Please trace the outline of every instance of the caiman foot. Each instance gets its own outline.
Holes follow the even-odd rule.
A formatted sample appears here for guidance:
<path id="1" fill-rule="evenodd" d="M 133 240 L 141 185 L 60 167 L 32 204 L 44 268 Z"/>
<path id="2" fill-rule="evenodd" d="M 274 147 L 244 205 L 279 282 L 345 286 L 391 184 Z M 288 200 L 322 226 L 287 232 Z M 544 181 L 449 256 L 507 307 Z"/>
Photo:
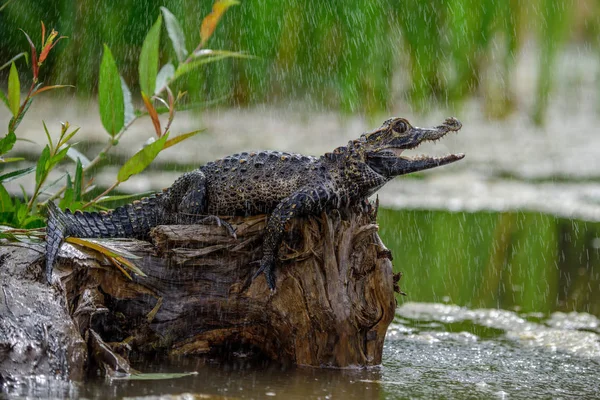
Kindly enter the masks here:
<path id="1" fill-rule="evenodd" d="M 267 284 L 271 290 L 271 291 L 275 291 L 276 288 L 274 271 L 275 267 L 275 257 L 272 255 L 265 255 L 260 262 L 260 266 L 253 276 L 252 281 L 258 277 L 262 273 L 264 273 Z"/>
<path id="2" fill-rule="evenodd" d="M 204 224 L 211 224 L 224 227 L 230 237 L 238 239 L 234 228 L 226 221 L 215 215 L 195 215 L 183 214 L 178 217 L 178 222 L 186 225 L 195 224 L 203 225 Z"/>

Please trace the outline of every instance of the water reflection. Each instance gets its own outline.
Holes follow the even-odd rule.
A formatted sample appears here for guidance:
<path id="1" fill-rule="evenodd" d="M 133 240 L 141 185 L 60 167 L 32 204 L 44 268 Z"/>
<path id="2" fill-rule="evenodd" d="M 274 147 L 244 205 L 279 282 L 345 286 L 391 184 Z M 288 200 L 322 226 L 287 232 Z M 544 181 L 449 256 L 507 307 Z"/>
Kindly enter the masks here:
<path id="1" fill-rule="evenodd" d="M 600 316 L 600 223 L 571 220 L 538 213 L 524 212 L 494 213 L 490 212 L 466 213 L 414 210 L 396 211 L 381 209 L 379 214 L 380 234 L 394 256 L 394 269 L 405 273 L 401 286 L 408 295 L 408 301 L 446 302 L 473 307 L 497 308 L 546 314 L 555 311 L 583 311 Z"/>

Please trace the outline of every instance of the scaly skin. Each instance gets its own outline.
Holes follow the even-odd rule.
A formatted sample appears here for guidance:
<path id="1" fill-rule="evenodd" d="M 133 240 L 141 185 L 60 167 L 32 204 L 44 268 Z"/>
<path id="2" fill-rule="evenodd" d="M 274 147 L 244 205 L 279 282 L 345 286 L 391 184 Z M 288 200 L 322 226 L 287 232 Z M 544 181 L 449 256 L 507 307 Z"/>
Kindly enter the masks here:
<path id="1" fill-rule="evenodd" d="M 158 225 L 204 223 L 210 221 L 222 222 L 215 215 L 251 215 L 269 213 L 263 245 L 263 257 L 255 277 L 263 271 L 270 289 L 275 289 L 274 269 L 286 222 L 298 216 L 318 214 L 325 210 L 347 207 L 362 201 L 374 193 L 394 177 L 451 163 L 464 158 L 460 153 L 438 158 L 428 157 L 407 158 L 400 155 L 403 150 L 415 148 L 422 142 L 438 140 L 447 133 L 461 129 L 461 122 L 449 117 L 442 125 L 428 129 L 412 127 L 406 119 L 393 118 L 384 122 L 381 127 L 318 158 L 309 156 L 271 151 L 246 152 L 226 157 L 184 174 L 168 189 L 155 195 L 105 213 L 62 212 L 54 204 L 50 204 L 47 233 L 47 280 L 51 281 L 53 264 L 65 236 L 85 237 L 122 237 L 147 238 L 151 228 Z"/>

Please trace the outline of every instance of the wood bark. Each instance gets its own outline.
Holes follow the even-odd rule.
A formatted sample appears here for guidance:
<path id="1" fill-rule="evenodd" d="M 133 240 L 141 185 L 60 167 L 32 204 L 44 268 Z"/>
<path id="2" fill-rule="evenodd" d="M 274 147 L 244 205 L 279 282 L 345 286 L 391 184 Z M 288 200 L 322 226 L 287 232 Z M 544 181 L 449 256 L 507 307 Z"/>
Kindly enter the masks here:
<path id="1" fill-rule="evenodd" d="M 298 218 L 289 224 L 279 255 L 276 292 L 269 291 L 263 276 L 252 279 L 261 257 L 262 234 L 266 223 L 266 216 L 229 219 L 237 234 L 237 238 L 230 237 L 223 227 L 211 225 L 179 226 L 159 226 L 151 231 L 152 243 L 122 239 L 112 240 L 109 245 L 140 257 L 133 261 L 147 276 L 132 275 L 130 279 L 99 253 L 64 244 L 55 271 L 55 285 L 81 338 L 85 339 L 96 363 L 108 371 L 131 372 L 127 358 L 130 349 L 141 354 L 159 352 L 174 356 L 206 354 L 226 355 L 245 353 L 260 354 L 282 363 L 322 367 L 370 366 L 380 364 L 386 331 L 393 318 L 396 304 L 390 254 L 377 235 L 376 210 L 333 211 L 316 217 Z"/>

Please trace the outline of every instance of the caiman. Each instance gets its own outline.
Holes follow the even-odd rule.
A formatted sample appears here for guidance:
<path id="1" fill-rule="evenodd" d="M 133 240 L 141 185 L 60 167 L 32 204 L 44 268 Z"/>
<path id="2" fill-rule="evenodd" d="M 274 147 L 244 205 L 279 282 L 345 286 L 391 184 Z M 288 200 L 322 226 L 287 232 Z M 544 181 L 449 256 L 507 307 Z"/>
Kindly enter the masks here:
<path id="1" fill-rule="evenodd" d="M 222 221 L 216 216 L 269 214 L 264 236 L 262 260 L 254 278 L 263 272 L 270 289 L 275 290 L 274 270 L 286 222 L 298 216 L 319 214 L 323 211 L 348 207 L 362 202 L 395 177 L 448 164 L 464 158 L 464 154 L 452 154 L 441 157 L 418 156 L 413 158 L 402 156 L 404 150 L 415 148 L 425 141 L 436 141 L 451 131 L 458 131 L 462 125 L 456 118 L 447 118 L 442 125 L 431 128 L 413 127 L 405 118 L 392 118 L 385 121 L 382 126 L 320 157 L 273 151 L 242 152 L 211 162 L 178 178 L 171 187 L 162 192 L 107 212 L 63 212 L 52 202 L 48 203 L 49 215 L 47 223 L 46 278 L 51 281 L 53 265 L 65 236 L 85 238 L 99 237 L 103 238 L 114 237 L 147 239 L 152 228 L 158 225 L 204 223 L 208 221 Z"/>

